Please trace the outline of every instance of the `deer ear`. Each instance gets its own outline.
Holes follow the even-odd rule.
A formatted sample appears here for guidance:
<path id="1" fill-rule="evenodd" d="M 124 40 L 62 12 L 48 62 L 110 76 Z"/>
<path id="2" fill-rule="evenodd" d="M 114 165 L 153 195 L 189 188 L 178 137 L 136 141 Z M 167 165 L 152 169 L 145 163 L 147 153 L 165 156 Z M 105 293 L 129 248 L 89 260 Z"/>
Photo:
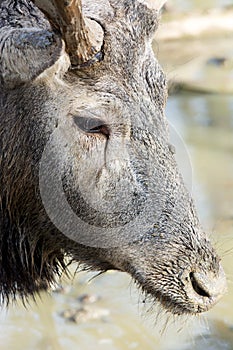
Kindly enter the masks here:
<path id="1" fill-rule="evenodd" d="M 48 68 L 54 65 L 61 55 L 62 51 L 62 42 L 59 36 L 58 36 L 51 31 L 38 28 L 15 28 L 7 26 L 0 28 L 0 84 L 11 88 L 32 81 L 44 71 Z"/>
<path id="2" fill-rule="evenodd" d="M 137 0 L 147 6 L 150 10 L 151 9 L 155 10 L 160 11 L 165 3 L 166 3 L 167 0 Z"/>

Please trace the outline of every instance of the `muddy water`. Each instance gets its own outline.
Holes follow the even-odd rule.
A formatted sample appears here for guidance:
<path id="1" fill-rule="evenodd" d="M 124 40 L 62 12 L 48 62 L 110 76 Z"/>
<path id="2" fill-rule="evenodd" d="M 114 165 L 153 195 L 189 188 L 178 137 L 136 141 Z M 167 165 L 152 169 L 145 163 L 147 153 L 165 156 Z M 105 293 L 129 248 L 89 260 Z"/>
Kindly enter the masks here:
<path id="1" fill-rule="evenodd" d="M 206 1 L 200 0 L 194 0 L 190 1 L 184 0 L 175 0 L 177 1 L 172 0 L 168 1 L 168 5 L 169 3 L 171 7 L 179 11 L 189 11 L 196 8 L 201 9 L 207 9 L 215 7 L 225 6 L 229 6 L 232 5 L 232 0 L 204 0 Z"/>
<path id="2" fill-rule="evenodd" d="M 192 350 L 205 348 L 207 350 L 233 349 L 233 274 L 232 270 L 233 262 L 233 109 L 233 100 L 231 96 L 204 95 L 187 95 L 171 96 L 167 106 L 167 114 L 169 119 L 186 142 L 193 171 L 192 178 L 192 189 L 203 223 L 211 233 L 214 241 L 223 257 L 223 263 L 229 279 L 229 292 L 213 310 L 206 314 L 197 318 L 188 319 L 168 319 L 160 313 L 158 308 L 150 310 L 148 306 L 143 306 L 142 299 L 134 287 L 129 277 L 121 273 L 108 273 L 98 277 L 91 281 L 92 274 L 80 273 L 71 284 L 63 284 L 67 287 L 47 295 L 42 295 L 41 300 L 37 299 L 37 306 L 33 303 L 26 309 L 20 305 L 12 307 L 7 311 L 3 309 L 0 314 L 0 350 L 62 350 L 67 349 L 94 350 L 117 350 L 135 349 L 158 350 Z M 178 159 L 182 163 L 184 158 Z"/>

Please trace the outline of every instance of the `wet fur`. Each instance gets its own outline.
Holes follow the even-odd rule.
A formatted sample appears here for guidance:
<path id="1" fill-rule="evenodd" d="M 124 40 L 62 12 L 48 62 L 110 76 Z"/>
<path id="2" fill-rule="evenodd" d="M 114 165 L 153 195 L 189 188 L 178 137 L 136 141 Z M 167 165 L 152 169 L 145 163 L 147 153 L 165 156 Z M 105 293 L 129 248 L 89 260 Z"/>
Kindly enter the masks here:
<path id="1" fill-rule="evenodd" d="M 29 1 L 4 0 L 0 2 L 0 58 L 0 170 L 0 291 L 4 300 L 8 300 L 18 294 L 22 297 L 32 295 L 42 289 L 47 289 L 67 266 L 67 261 L 76 261 L 91 269 L 105 271 L 112 268 L 130 273 L 145 293 L 159 301 L 168 310 L 178 314 L 203 312 L 190 303 L 180 275 L 187 269 L 197 268 L 218 273 L 219 267 L 219 260 L 210 243 L 200 226 L 192 201 L 184 201 L 187 193 L 177 168 L 174 157 L 169 150 L 167 124 L 163 114 L 166 98 L 166 79 L 152 52 L 151 45 L 152 36 L 158 24 L 158 12 L 147 9 L 143 4 L 130 0 L 96 1 L 94 5 L 88 2 L 84 3 L 85 13 L 98 21 L 105 30 L 104 53 L 104 61 L 95 65 L 78 71 L 66 71 L 62 62 L 67 62 L 60 36 L 52 31 L 50 25 L 41 12 Z M 113 121 L 119 125 L 122 116 L 132 125 L 135 117 L 141 128 L 138 132 L 131 132 L 130 138 L 135 155 L 131 165 L 131 170 L 137 179 L 144 176 L 140 183 L 148 181 L 142 164 L 148 155 L 154 159 L 154 167 L 158 167 L 155 184 L 161 183 L 161 194 L 167 193 L 167 201 L 161 205 L 161 215 L 153 227 L 134 241 L 116 248 L 93 248 L 76 243 L 65 236 L 51 222 L 41 202 L 39 186 L 39 165 L 43 150 L 51 134 L 70 110 L 71 115 L 90 106 L 97 112 L 101 112 L 109 123 Z M 69 149 L 73 157 L 64 179 L 64 184 L 73 209 L 77 208 L 75 201 L 75 175 L 82 170 L 86 158 L 94 149 L 103 148 L 101 138 L 91 139 L 75 130 L 77 138 Z M 18 40 L 17 33 L 13 30 L 20 28 L 37 28 L 43 35 L 39 46 L 25 44 L 20 50 L 15 50 L 14 42 Z M 102 193 L 108 193 L 114 179 L 111 178 L 100 186 Z M 153 136 L 147 135 L 143 128 L 153 127 Z M 172 195 L 180 192 L 179 203 L 175 201 Z M 142 149 L 139 162 L 138 149 Z M 7 45 L 2 45 L 8 35 Z M 17 67 L 7 71 L 6 67 Z M 55 67 L 59 57 L 63 57 Z M 8 64 L 13 58 L 14 64 Z M 115 237 L 109 237 L 110 242 Z M 175 215 L 172 208 L 176 208 Z"/>

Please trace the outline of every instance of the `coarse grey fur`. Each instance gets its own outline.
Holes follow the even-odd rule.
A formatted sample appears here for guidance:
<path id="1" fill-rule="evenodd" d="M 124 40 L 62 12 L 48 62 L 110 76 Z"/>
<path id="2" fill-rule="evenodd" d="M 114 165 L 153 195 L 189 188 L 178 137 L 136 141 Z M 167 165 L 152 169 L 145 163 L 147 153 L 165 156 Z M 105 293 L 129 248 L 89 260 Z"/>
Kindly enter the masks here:
<path id="1" fill-rule="evenodd" d="M 30 0 L 1 0 L 0 5 L 0 205 L 0 292 L 6 301 L 18 294 L 24 297 L 49 287 L 61 270 L 66 270 L 65 258 L 76 261 L 91 269 L 103 271 L 113 269 L 128 272 L 146 293 L 162 303 L 165 309 L 177 314 L 201 312 L 207 310 L 219 299 L 225 288 L 225 279 L 218 257 L 201 227 L 192 201 L 180 176 L 169 141 L 167 121 L 163 115 L 167 96 L 166 78 L 152 51 L 151 44 L 152 37 L 158 25 L 159 13 L 136 0 L 109 0 L 83 1 L 85 15 L 98 22 L 104 30 L 103 59 L 95 64 L 72 69 L 59 32 L 54 31 L 42 12 Z M 51 136 L 61 125 L 67 132 L 66 146 L 54 154 L 55 171 L 60 174 L 67 199 L 74 212 L 85 220 L 106 230 L 119 225 L 123 226 L 136 217 L 146 204 L 155 209 L 154 222 L 148 227 L 135 228 L 133 234 L 125 229 L 126 240 L 120 245 L 114 242 L 115 237 L 109 234 L 107 247 L 80 244 L 78 234 L 73 241 L 57 229 L 49 217 L 42 202 L 39 183 L 40 162 L 45 148 Z M 110 165 L 106 164 L 100 169 L 96 169 L 94 192 L 98 194 L 97 203 L 101 205 L 103 198 L 109 205 L 109 211 L 99 213 L 84 204 L 80 195 L 78 179 L 88 192 L 88 182 L 91 178 L 87 164 L 95 164 L 96 160 L 107 155 L 113 160 Z M 75 118 L 90 117 L 100 118 L 107 127 L 107 132 L 85 133 L 75 123 Z M 127 200 L 127 193 L 134 198 L 125 212 L 114 211 L 111 202 L 118 206 Z M 126 148 L 129 159 L 121 159 L 121 144 Z M 55 139 L 56 147 L 65 140 Z"/>

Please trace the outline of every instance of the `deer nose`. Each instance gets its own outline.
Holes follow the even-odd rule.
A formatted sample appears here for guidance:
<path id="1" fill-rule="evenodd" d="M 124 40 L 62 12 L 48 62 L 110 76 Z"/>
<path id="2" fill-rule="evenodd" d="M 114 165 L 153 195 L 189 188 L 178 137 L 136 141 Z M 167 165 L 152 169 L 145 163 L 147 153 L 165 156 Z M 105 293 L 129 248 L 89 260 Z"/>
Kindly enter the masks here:
<path id="1" fill-rule="evenodd" d="M 190 272 L 188 278 L 186 278 L 187 283 L 186 288 L 187 295 L 189 299 L 193 304 L 197 312 L 201 312 L 207 310 L 217 303 L 220 298 L 225 294 L 227 290 L 227 286 L 225 274 L 221 265 L 220 264 L 219 270 L 217 275 L 211 271 L 206 271 L 204 272 L 200 271 L 196 271 Z"/>

